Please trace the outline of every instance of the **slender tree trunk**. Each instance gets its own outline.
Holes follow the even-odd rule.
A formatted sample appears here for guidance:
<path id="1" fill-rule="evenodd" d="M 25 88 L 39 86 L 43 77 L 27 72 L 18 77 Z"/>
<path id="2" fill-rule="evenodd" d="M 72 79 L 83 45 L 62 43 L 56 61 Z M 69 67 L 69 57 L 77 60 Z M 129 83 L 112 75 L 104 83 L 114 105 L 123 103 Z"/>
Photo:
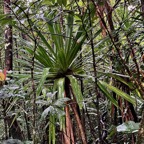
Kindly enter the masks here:
<path id="1" fill-rule="evenodd" d="M 7 25 L 5 29 L 5 66 L 7 71 L 9 71 L 13 69 L 13 57 L 12 48 L 13 44 L 12 35 L 12 27 L 11 25 Z M 14 137 L 12 138 L 23 140 L 24 138 L 24 137 L 21 130 L 19 125 L 16 119 L 15 120 L 15 115 L 11 116 L 5 116 L 5 120 L 7 123 L 9 127 L 9 130 L 10 136 Z M 10 15 L 11 11 L 10 7 L 11 1 L 9 0 L 4 0 L 4 14 L 6 14 L 8 19 L 11 20 L 11 16 Z M 10 104 L 10 100 L 9 100 L 5 102 L 5 104 L 4 108 L 6 109 L 8 108 Z"/>
<path id="2" fill-rule="evenodd" d="M 75 118 L 80 132 L 80 134 L 82 141 L 83 144 L 87 144 L 87 139 L 86 138 L 84 129 L 80 118 L 77 110 L 77 106 L 75 101 L 73 101 L 71 107 L 74 113 Z"/>
<path id="3" fill-rule="evenodd" d="M 7 71 L 12 70 L 13 68 L 13 63 L 12 48 L 13 43 L 12 38 L 12 27 L 11 25 L 7 25 L 5 29 L 5 64 Z M 10 4 L 11 3 L 10 0 L 4 0 L 4 14 L 10 15 L 9 14 L 11 13 Z M 11 17 L 11 16 L 7 16 L 9 19 L 10 21 Z"/>
<path id="4" fill-rule="evenodd" d="M 73 130 L 72 123 L 70 116 L 70 108 L 69 107 L 70 103 L 68 102 L 67 101 L 65 109 L 66 117 L 66 127 L 64 131 L 64 138 L 65 144 L 74 144 L 75 142 Z M 70 92 L 70 87 L 69 89 L 70 82 L 68 78 L 66 78 L 65 81 L 65 97 L 67 97 L 71 99 Z"/>
<path id="5" fill-rule="evenodd" d="M 74 144 L 75 143 L 73 130 L 71 118 L 70 117 L 69 104 L 65 107 L 66 117 L 66 133 L 69 140 L 69 144 L 72 144 L 70 143 Z M 68 144 L 67 142 L 66 144 Z"/>
<path id="6" fill-rule="evenodd" d="M 70 104 L 72 111 L 73 109 L 74 114 L 77 124 L 77 125 L 79 129 L 80 134 L 83 144 L 87 144 L 87 140 L 85 131 L 84 126 L 82 123 L 80 111 L 78 104 L 76 100 L 76 98 L 73 92 L 72 88 L 71 87 L 71 92 L 73 96 L 73 99 Z"/>
<path id="7" fill-rule="evenodd" d="M 76 122 L 77 126 L 79 129 L 80 134 L 82 142 L 82 144 L 87 144 L 87 141 L 84 129 L 82 123 L 82 122 L 80 118 L 80 114 L 78 105 L 76 101 L 76 99 L 70 86 L 70 82 L 68 78 L 65 78 L 65 97 L 67 97 L 71 99 L 71 94 L 73 94 L 73 100 L 68 101 L 66 107 L 65 106 L 66 120 L 66 128 L 64 132 L 65 132 L 64 135 L 65 144 L 75 144 L 74 134 L 73 130 L 72 123 L 70 116 L 70 108 L 71 108 L 74 114 L 74 115 Z"/>

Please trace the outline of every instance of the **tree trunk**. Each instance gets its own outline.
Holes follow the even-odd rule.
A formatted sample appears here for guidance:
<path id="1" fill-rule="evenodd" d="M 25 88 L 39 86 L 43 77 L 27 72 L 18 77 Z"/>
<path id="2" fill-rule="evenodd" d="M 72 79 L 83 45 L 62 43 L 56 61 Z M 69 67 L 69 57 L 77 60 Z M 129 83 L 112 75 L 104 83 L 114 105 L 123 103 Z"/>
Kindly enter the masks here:
<path id="1" fill-rule="evenodd" d="M 70 108 L 69 107 L 70 103 L 68 102 L 67 102 L 65 107 L 66 119 L 66 127 L 64 131 L 64 138 L 65 144 L 74 144 L 75 142 L 73 130 L 72 123 L 70 116 Z M 69 89 L 70 82 L 68 78 L 66 78 L 65 81 L 65 97 L 67 97 L 71 99 L 70 92 L 70 87 Z"/>
<path id="2" fill-rule="evenodd" d="M 83 127 L 82 122 L 80 118 L 80 114 L 77 102 L 76 103 L 76 99 L 73 93 L 71 88 L 70 87 L 70 80 L 67 78 L 65 78 L 65 97 L 67 97 L 71 99 L 72 99 L 71 96 L 72 93 L 74 98 L 73 99 L 73 100 L 68 101 L 66 104 L 65 110 L 66 116 L 66 127 L 64 135 L 65 143 L 66 144 L 75 144 L 74 134 L 72 125 L 72 121 L 70 117 L 70 106 L 72 110 L 73 111 L 76 122 L 79 129 L 80 134 L 82 142 L 82 144 L 87 144 L 87 142 L 85 132 Z"/>
<path id="3" fill-rule="evenodd" d="M 80 118 L 78 113 L 77 108 L 76 101 L 72 101 L 71 104 L 72 102 L 71 106 L 72 110 L 73 110 L 76 121 L 80 132 L 80 134 L 82 141 L 83 144 L 87 144 L 87 141 L 84 129 Z"/>
<path id="4" fill-rule="evenodd" d="M 5 66 L 7 71 L 9 71 L 13 69 L 13 56 L 12 49 L 13 51 L 12 47 L 13 45 L 12 34 L 12 27 L 11 25 L 7 25 L 5 29 Z M 5 116 L 5 120 L 7 123 L 9 127 L 9 131 L 10 135 L 11 136 L 15 139 L 18 139 L 23 140 L 24 138 L 23 134 L 21 130 L 17 120 L 15 119 L 15 115 L 11 116 Z M 11 10 L 10 6 L 11 2 L 10 0 L 4 0 L 4 14 L 6 14 L 8 19 L 11 20 L 11 15 L 10 17 Z M 5 104 L 4 109 L 7 109 L 10 105 L 10 100 L 6 101 L 5 100 Z"/>
<path id="5" fill-rule="evenodd" d="M 7 25 L 5 31 L 5 66 L 7 70 L 7 71 L 12 70 L 13 66 L 12 64 L 13 64 L 12 48 L 13 43 L 12 38 L 12 27 L 11 25 Z M 5 0 L 4 3 L 4 14 L 5 14 L 9 15 L 11 11 L 10 6 L 10 2 L 11 4 L 10 0 Z M 10 21 L 11 17 L 11 16 L 7 16 L 7 17 Z"/>

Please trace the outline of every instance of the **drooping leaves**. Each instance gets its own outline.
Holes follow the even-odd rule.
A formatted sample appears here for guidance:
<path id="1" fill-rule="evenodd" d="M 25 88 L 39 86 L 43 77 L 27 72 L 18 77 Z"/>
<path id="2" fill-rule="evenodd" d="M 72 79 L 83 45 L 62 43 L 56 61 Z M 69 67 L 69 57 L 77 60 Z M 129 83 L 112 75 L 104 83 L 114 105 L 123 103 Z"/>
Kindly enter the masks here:
<path id="1" fill-rule="evenodd" d="M 106 88 L 107 87 L 103 86 L 99 81 L 98 84 L 98 85 L 100 89 L 110 101 L 111 102 L 116 106 L 118 107 L 118 103 L 109 92 Z"/>
<path id="2" fill-rule="evenodd" d="M 126 93 L 115 87 L 111 85 L 106 83 L 107 82 L 101 81 L 99 81 L 101 84 L 102 85 L 109 89 L 110 90 L 114 92 L 119 96 L 123 98 L 133 104 L 135 104 L 135 99 Z"/>
<path id="3" fill-rule="evenodd" d="M 44 68 L 41 79 L 38 86 L 36 91 L 36 95 L 39 96 L 41 92 L 46 79 L 49 73 L 49 68 Z"/>
<path id="4" fill-rule="evenodd" d="M 71 75 L 67 76 L 69 78 L 72 89 L 73 92 L 76 98 L 78 104 L 81 109 L 83 106 L 83 98 L 80 87 L 77 80 L 74 76 L 69 76 Z"/>

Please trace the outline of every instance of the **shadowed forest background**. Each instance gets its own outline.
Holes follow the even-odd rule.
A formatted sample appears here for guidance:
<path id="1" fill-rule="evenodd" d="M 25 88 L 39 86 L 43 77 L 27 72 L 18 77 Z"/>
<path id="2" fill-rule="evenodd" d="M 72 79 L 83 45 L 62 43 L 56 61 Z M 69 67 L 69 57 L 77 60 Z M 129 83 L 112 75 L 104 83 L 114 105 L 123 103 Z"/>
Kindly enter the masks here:
<path id="1" fill-rule="evenodd" d="M 24 0 L 0 0 L 0 101 L 0 142 L 4 144 L 13 143 L 14 141 L 18 144 L 24 143 L 25 144 L 144 144 L 144 48 L 144 0 Z"/>

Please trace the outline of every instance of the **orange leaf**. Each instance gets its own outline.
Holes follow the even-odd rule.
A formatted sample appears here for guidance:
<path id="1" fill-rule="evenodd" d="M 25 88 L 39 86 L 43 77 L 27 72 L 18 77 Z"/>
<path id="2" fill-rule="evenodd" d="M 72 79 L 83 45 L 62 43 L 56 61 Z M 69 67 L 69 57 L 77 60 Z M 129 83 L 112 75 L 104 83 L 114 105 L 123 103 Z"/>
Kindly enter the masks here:
<path id="1" fill-rule="evenodd" d="M 5 76 L 1 71 L 0 73 L 0 81 L 4 81 L 6 77 Z"/>

